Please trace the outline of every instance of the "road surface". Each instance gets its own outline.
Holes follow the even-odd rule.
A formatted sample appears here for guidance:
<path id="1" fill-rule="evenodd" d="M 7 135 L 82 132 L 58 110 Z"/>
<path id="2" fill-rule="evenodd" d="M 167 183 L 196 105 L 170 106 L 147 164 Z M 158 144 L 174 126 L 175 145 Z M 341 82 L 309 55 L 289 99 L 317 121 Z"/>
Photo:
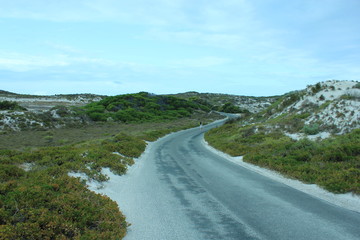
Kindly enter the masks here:
<path id="1" fill-rule="evenodd" d="M 119 177 L 112 177 L 103 190 L 110 197 L 118 202 L 121 209 L 127 217 L 127 221 L 131 223 L 126 240 L 169 240 L 184 239 L 188 240 L 231 239 L 271 239 L 275 240 L 302 239 L 311 240 L 360 239 L 360 213 L 341 208 L 280 183 L 231 162 L 204 147 L 202 143 L 204 132 L 220 123 L 215 123 L 202 128 L 188 130 L 169 135 L 152 144 L 145 155 L 130 169 L 127 175 Z"/>

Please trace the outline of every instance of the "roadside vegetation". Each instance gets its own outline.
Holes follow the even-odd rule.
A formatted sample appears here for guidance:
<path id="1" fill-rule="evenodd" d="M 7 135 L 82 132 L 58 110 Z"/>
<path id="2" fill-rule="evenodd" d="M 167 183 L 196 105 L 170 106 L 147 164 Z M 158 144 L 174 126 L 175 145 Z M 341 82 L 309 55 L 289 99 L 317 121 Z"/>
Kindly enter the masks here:
<path id="1" fill-rule="evenodd" d="M 230 120 L 227 124 L 206 133 L 205 137 L 209 144 L 216 148 L 233 156 L 243 156 L 243 160 L 250 163 L 280 172 L 286 176 L 308 183 L 316 184 L 331 192 L 338 193 L 352 192 L 360 195 L 360 129 L 355 127 L 350 131 L 352 124 L 348 126 L 346 134 L 338 135 L 339 126 L 326 124 L 323 118 L 316 118 L 310 123 L 309 119 L 321 114 L 331 106 L 331 110 L 326 113 L 327 119 L 334 111 L 336 119 L 341 119 L 341 110 L 350 116 L 353 116 L 352 112 L 344 107 L 340 108 L 335 105 L 339 100 L 328 101 L 318 105 L 304 102 L 299 110 L 291 106 L 304 98 L 305 91 L 297 91 L 282 96 L 267 109 L 257 114 L 245 115 L 239 120 Z M 310 140 L 306 136 L 313 136 L 322 132 L 328 132 L 331 137 L 323 140 L 321 138 Z M 321 91 L 321 85 L 317 84 L 310 88 L 310 94 L 313 95 Z M 302 136 L 295 139 L 288 137 L 292 134 Z M 346 106 L 352 106 L 348 102 Z M 338 120 L 339 124 L 343 122 Z"/>
<path id="2" fill-rule="evenodd" d="M 133 163 L 132 158 L 114 154 L 112 150 L 120 149 L 133 139 L 126 136 L 123 142 L 116 137 L 110 140 L 103 140 L 96 143 L 85 143 L 60 147 L 48 147 L 25 151 L 5 150 L 0 151 L 0 193 L 0 239 L 115 239 L 125 236 L 127 224 L 116 203 L 105 197 L 88 190 L 85 183 L 79 180 L 68 176 L 68 172 L 78 172 L 86 174 L 90 180 L 106 181 L 108 177 L 101 172 L 102 168 L 107 167 L 117 174 L 122 174 L 126 172 L 127 166 Z M 145 143 L 141 141 L 141 145 L 132 148 L 131 155 L 140 154 L 140 149 L 145 148 Z M 139 140 L 133 142 L 139 144 Z"/>
<path id="3" fill-rule="evenodd" d="M 306 138 L 297 141 L 290 138 L 279 132 L 266 133 L 260 129 L 256 125 L 239 128 L 234 128 L 234 124 L 226 124 L 222 127 L 212 130 L 206 134 L 206 139 L 212 146 L 233 156 L 243 156 L 243 160 L 250 163 L 277 171 L 291 178 L 298 179 L 306 183 L 316 184 L 334 193 L 341 193 L 352 192 L 360 195 L 360 129 L 355 130 L 347 134 L 319 141 L 313 141 Z"/>
<path id="4" fill-rule="evenodd" d="M 277 171 L 289 177 L 308 183 L 314 183 L 334 193 L 342 193 L 351 192 L 360 195 L 360 129 L 356 127 L 357 122 L 348 122 L 343 135 L 333 135 L 346 127 L 339 124 L 346 123 L 344 116 L 354 120 L 357 116 L 352 104 L 359 99 L 347 96 L 337 99 L 328 94 L 337 90 L 333 85 L 327 87 L 323 84 L 316 84 L 303 91 L 297 91 L 281 96 L 260 99 L 261 105 L 258 110 L 252 113 L 235 103 L 239 101 L 246 105 L 258 106 L 257 99 L 250 97 L 238 97 L 215 94 L 200 94 L 192 92 L 185 94 L 182 99 L 172 96 L 158 96 L 144 92 L 108 97 L 101 96 L 98 101 L 82 106 L 55 106 L 49 110 L 39 113 L 27 111 L 15 102 L 0 102 L 0 110 L 6 113 L 0 117 L 0 194 L 0 239 L 121 239 L 125 236 L 128 223 L 115 202 L 105 196 L 89 191 L 86 186 L 86 181 L 69 176 L 69 173 L 79 173 L 91 180 L 101 182 L 109 180 L 102 170 L 106 167 L 116 174 L 125 174 L 127 170 L 142 153 L 147 145 L 146 141 L 153 141 L 169 133 L 196 126 L 201 122 L 205 124 L 221 118 L 210 110 L 217 110 L 233 113 L 241 113 L 241 120 L 231 119 L 224 125 L 207 132 L 204 138 L 214 147 L 233 156 L 243 156 L 244 161 Z M 291 135 L 314 135 L 327 130 L 332 137 L 324 140 L 292 139 Z M 317 103 L 303 100 L 310 96 L 317 99 Z M 354 90 L 360 89 L 359 84 L 354 85 Z M 293 107 L 300 102 L 300 108 Z"/>
<path id="5" fill-rule="evenodd" d="M 120 175 L 125 174 L 128 167 L 134 163 L 134 159 L 140 156 L 146 148 L 146 141 L 153 141 L 171 132 L 197 126 L 200 121 L 205 123 L 220 118 L 216 115 L 208 114 L 204 106 L 194 103 L 173 98 L 163 99 L 164 104 L 157 103 L 158 99 L 153 99 L 161 108 L 152 115 L 153 109 L 158 106 L 141 106 L 137 101 L 148 101 L 152 96 L 140 94 L 122 102 L 131 105 L 123 109 L 131 121 L 124 121 L 116 118 L 121 110 L 115 110 L 109 107 L 113 100 L 118 103 L 120 97 L 112 97 L 98 104 L 91 104 L 80 110 L 90 117 L 95 113 L 95 118 L 85 124 L 70 124 L 65 127 L 23 131 L 2 131 L 0 138 L 0 239 L 122 239 L 126 234 L 127 223 L 116 202 L 103 195 L 97 194 L 87 189 L 85 181 L 78 178 L 70 177 L 70 173 L 80 173 L 85 176 L 91 181 L 103 182 L 109 180 L 102 170 L 107 168 L 114 173 Z M 69 109 L 59 106 L 54 109 L 60 117 L 66 117 Z M 102 108 L 101 105 L 110 110 L 99 111 L 94 109 Z M 142 117 L 136 120 L 136 114 L 148 117 Z M 116 108 L 121 106 L 116 104 L 111 105 Z"/>

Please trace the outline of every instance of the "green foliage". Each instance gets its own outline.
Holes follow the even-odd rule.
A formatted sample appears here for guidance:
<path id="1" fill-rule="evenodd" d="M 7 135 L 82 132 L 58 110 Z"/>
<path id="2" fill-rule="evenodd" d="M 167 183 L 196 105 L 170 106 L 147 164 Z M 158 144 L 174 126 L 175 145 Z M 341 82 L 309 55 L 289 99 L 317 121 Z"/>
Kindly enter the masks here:
<path id="1" fill-rule="evenodd" d="M 314 183 L 319 185 L 330 191 L 337 193 L 353 192 L 360 195 L 360 128 L 348 134 L 331 138 L 320 142 L 316 142 L 306 139 L 295 141 L 279 133 L 266 134 L 260 127 L 255 125 L 239 128 L 233 124 L 228 124 L 219 128 L 213 129 L 206 134 L 206 140 L 213 146 L 234 156 L 243 155 L 245 161 L 264 167 L 278 171 L 290 177 L 299 179 L 307 183 Z"/>
<path id="2" fill-rule="evenodd" d="M 23 176 L 25 172 L 25 171 L 18 167 L 14 165 L 4 164 L 0 164 L 0 181 L 8 181 L 17 179 Z"/>
<path id="3" fill-rule="evenodd" d="M 291 92 L 281 97 L 276 101 L 269 106 L 262 114 L 266 116 L 270 116 L 277 112 L 281 112 L 282 110 L 300 100 L 301 98 L 305 93 L 304 91 L 294 91 L 296 92 Z"/>
<path id="4" fill-rule="evenodd" d="M 173 129 L 165 129 L 161 130 L 154 130 L 148 131 L 143 134 L 142 139 L 146 140 L 147 141 L 154 141 L 159 138 L 171 132 L 172 132 Z"/>
<path id="5" fill-rule="evenodd" d="M 315 94 L 321 91 L 322 88 L 320 83 L 317 83 L 316 85 L 311 88 L 313 94 Z"/>
<path id="6" fill-rule="evenodd" d="M 286 129 L 288 132 L 293 133 L 300 131 L 304 126 L 304 119 L 305 119 L 310 116 L 308 113 L 305 113 L 301 114 L 286 114 L 283 116 L 281 116 L 269 122 L 273 123 L 272 124 L 277 126 L 283 129 Z"/>
<path id="7" fill-rule="evenodd" d="M 61 105 L 57 105 L 59 106 L 56 106 L 50 109 L 53 110 L 51 111 L 55 110 L 57 114 L 61 117 L 73 116 L 71 115 L 73 115 L 69 108 L 66 107 Z"/>
<path id="8" fill-rule="evenodd" d="M 326 102 L 319 106 L 318 111 L 324 110 L 326 108 L 333 102 L 329 101 L 326 101 Z"/>
<path id="9" fill-rule="evenodd" d="M 82 134 L 92 141 L 83 141 L 85 138 L 77 138 L 71 141 L 72 145 L 58 147 L 40 147 L 40 145 L 33 149 L 29 148 L 22 151 L 5 149 L 0 151 L 0 239 L 122 239 L 126 232 L 127 224 L 116 203 L 108 198 L 89 191 L 81 180 L 67 176 L 69 172 L 83 173 L 89 178 L 101 182 L 109 179 L 101 170 L 106 167 L 116 174 L 126 174 L 127 166 L 134 163 L 133 157 L 138 157 L 144 151 L 146 144 L 144 140 L 152 141 L 170 132 L 191 127 L 206 115 L 199 115 L 197 119 L 183 119 L 171 122 L 135 124 L 99 123 L 79 129 L 60 129 L 44 132 L 19 133 L 21 138 L 36 137 L 29 139 L 35 143 L 37 138 L 43 140 L 52 138 L 53 144 L 57 142 L 58 131 L 64 134 L 61 139 L 65 136 L 71 138 L 69 132 L 74 133 L 77 137 Z M 17 145 L 11 145 L 15 150 L 27 144 L 12 139 Z M 97 125 L 100 136 L 92 132 Z M 115 136 L 113 132 L 123 131 Z M 7 141 L 12 140 L 7 135 Z M 106 132 L 107 139 L 103 139 L 105 135 Z"/>
<path id="10" fill-rule="evenodd" d="M 144 151 L 146 147 L 146 143 L 142 140 L 138 138 L 126 135 L 127 134 L 121 133 L 117 135 L 112 139 L 103 141 L 102 146 L 107 150 L 114 152 L 118 152 L 122 154 L 123 155 L 130 157 L 139 157 Z"/>
<path id="11" fill-rule="evenodd" d="M 281 106 L 282 104 L 282 108 L 284 108 L 291 105 L 292 104 L 300 100 L 301 98 L 301 94 L 298 92 L 293 92 L 287 95 L 285 95 L 284 101 L 283 99 Z"/>
<path id="12" fill-rule="evenodd" d="M 0 182 L 0 239 L 119 239 L 125 237 L 127 224 L 125 218 L 119 211 L 116 203 L 108 198 L 90 191 L 76 179 L 64 175 L 58 178 L 54 178 L 40 172 L 30 173 L 16 180 L 6 181 Z"/>
<path id="13" fill-rule="evenodd" d="M 189 116 L 196 110 L 209 111 L 210 109 L 208 105 L 198 100 L 192 101 L 182 99 L 170 96 L 161 96 L 153 95 L 145 92 L 141 92 L 136 94 L 130 94 L 107 97 L 100 101 L 88 104 L 83 108 L 88 116 L 95 121 L 105 121 L 110 118 L 114 120 L 128 123 L 143 122 L 170 120 Z"/>
<path id="14" fill-rule="evenodd" d="M 354 88 L 360 89 L 360 82 L 356 83 L 353 87 Z"/>
<path id="15" fill-rule="evenodd" d="M 27 109 L 25 108 L 20 106 L 17 102 L 7 101 L 0 101 L 0 110 L 16 110 L 23 111 Z"/>
<path id="16" fill-rule="evenodd" d="M 220 107 L 218 111 L 228 113 L 249 113 L 249 111 L 245 109 L 241 109 L 238 107 L 229 102 L 227 103 L 226 103 L 221 107 Z"/>
<path id="17" fill-rule="evenodd" d="M 320 131 L 319 124 L 315 123 L 316 124 L 306 125 L 303 127 L 303 132 L 308 135 L 314 135 L 319 133 Z"/>
<path id="18" fill-rule="evenodd" d="M 92 179 L 99 181 L 105 181 L 109 178 L 101 172 L 102 168 L 107 167 L 116 174 L 125 174 L 128 165 L 134 164 L 132 157 L 138 157 L 144 151 L 146 143 L 141 139 L 123 134 L 119 134 L 112 138 L 98 142 L 59 147 L 49 147 L 25 152 L 5 150 L 0 151 L 0 239 L 120 239 L 125 236 L 127 224 L 124 217 L 119 210 L 117 204 L 108 198 L 94 193 L 88 190 L 85 185 L 80 183 L 78 179 L 68 177 L 68 172 L 82 172 Z M 18 166 L 31 163 L 32 169 L 26 172 Z M 121 154 L 113 154 L 117 151 Z"/>

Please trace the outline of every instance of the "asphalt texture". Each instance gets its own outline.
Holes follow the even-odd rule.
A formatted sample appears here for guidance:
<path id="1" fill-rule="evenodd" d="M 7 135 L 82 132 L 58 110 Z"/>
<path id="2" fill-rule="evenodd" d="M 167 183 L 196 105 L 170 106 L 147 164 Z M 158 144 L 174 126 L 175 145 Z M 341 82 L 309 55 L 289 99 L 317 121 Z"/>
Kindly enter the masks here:
<path id="1" fill-rule="evenodd" d="M 130 240 L 152 239 L 161 240 L 192 239 L 196 240 L 221 239 L 271 239 L 278 240 L 287 239 L 325 240 L 338 239 L 360 239 L 360 214 L 334 205 L 275 181 L 227 160 L 206 148 L 202 142 L 204 132 L 220 123 L 214 123 L 202 128 L 192 129 L 183 131 L 169 135 L 152 144 L 145 155 L 130 169 L 129 174 L 110 181 L 106 187 L 106 194 L 119 203 L 120 208 L 125 214 L 128 221 L 132 224 L 125 239 Z"/>

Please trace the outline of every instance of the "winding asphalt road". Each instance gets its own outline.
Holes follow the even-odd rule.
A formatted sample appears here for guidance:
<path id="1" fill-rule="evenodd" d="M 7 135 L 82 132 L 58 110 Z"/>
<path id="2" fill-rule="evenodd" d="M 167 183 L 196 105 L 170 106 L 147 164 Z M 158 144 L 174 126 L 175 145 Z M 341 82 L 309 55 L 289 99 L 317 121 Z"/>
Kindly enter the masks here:
<path id="1" fill-rule="evenodd" d="M 185 239 L 189 240 L 228 239 L 271 239 L 276 240 L 287 239 L 325 240 L 360 239 L 360 214 L 352 211 L 335 206 L 263 176 L 229 161 L 208 150 L 202 143 L 204 132 L 220 123 L 213 123 L 201 129 L 192 129 L 169 135 L 152 144 L 148 151 L 130 171 L 127 175 L 114 180 L 107 187 L 107 194 L 118 202 L 128 221 L 132 224 L 125 239 L 132 240 L 150 239 L 167 240 Z"/>

